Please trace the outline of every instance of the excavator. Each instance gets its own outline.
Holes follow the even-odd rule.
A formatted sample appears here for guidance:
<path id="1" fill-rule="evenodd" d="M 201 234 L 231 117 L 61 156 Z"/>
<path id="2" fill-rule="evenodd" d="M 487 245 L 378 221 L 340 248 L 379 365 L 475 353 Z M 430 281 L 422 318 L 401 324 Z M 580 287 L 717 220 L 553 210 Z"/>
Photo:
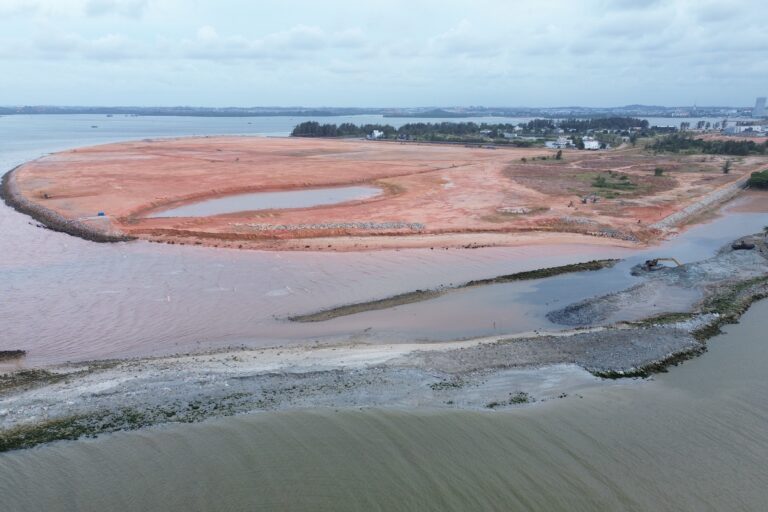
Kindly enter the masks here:
<path id="1" fill-rule="evenodd" d="M 680 262 L 674 258 L 670 257 L 663 258 L 658 258 L 646 260 L 642 267 L 645 271 L 654 271 L 666 268 L 664 265 L 660 265 L 659 262 L 665 261 L 669 261 L 674 262 L 677 266 L 681 266 Z"/>

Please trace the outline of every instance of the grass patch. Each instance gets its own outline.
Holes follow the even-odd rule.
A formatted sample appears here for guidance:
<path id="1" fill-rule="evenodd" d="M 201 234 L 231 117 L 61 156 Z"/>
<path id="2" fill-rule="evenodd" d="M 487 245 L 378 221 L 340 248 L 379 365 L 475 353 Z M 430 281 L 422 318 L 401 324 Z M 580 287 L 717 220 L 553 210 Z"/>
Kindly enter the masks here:
<path id="1" fill-rule="evenodd" d="M 26 369 L 2 375 L 0 375 L 0 393 L 18 389 L 19 388 L 28 388 L 50 384 L 61 381 L 67 378 L 68 374 L 60 374 L 40 369 Z"/>
<path id="2" fill-rule="evenodd" d="M 0 452 L 4 452 L 18 449 L 29 448 L 37 445 L 59 440 L 76 440 L 86 436 L 95 436 L 98 432 L 94 425 L 94 417 L 86 416 L 73 416 L 65 418 L 51 420 L 29 426 L 20 426 L 0 432 Z"/>
<path id="3" fill-rule="evenodd" d="M 515 393 L 510 393 L 509 398 L 503 401 L 493 401 L 486 404 L 485 407 L 491 409 L 512 405 L 519 405 L 533 402 L 534 400 L 531 395 L 525 392 L 520 391 Z"/>
<path id="4" fill-rule="evenodd" d="M 430 384 L 430 388 L 434 391 L 443 391 L 450 390 L 459 389 L 466 385 L 466 382 L 460 379 L 454 380 L 445 380 L 437 382 Z"/>
<path id="5" fill-rule="evenodd" d="M 0 361 L 16 359 L 22 358 L 27 355 L 25 350 L 0 350 Z"/>

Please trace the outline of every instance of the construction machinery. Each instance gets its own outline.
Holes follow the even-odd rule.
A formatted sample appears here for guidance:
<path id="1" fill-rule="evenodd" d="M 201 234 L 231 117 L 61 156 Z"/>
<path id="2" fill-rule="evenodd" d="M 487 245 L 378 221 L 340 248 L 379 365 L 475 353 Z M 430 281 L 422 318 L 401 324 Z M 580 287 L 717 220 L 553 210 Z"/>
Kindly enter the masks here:
<path id="1" fill-rule="evenodd" d="M 647 271 L 654 271 L 666 268 L 664 265 L 660 265 L 660 262 L 664 261 L 668 261 L 672 262 L 676 264 L 676 266 L 681 266 L 680 262 L 674 258 L 670 257 L 665 257 L 661 258 L 658 258 L 646 260 L 642 266 L 643 269 Z"/>
<path id="2" fill-rule="evenodd" d="M 753 243 L 748 242 L 744 240 L 740 240 L 740 241 L 732 244 L 731 246 L 733 250 L 751 250 L 755 248 L 755 244 Z"/>

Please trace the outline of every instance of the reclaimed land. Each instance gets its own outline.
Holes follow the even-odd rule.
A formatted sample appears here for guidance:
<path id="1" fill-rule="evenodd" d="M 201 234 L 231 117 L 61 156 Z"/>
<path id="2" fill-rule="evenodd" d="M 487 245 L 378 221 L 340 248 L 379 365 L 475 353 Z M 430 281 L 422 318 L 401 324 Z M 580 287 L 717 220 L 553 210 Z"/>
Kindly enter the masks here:
<path id="1" fill-rule="evenodd" d="M 721 172 L 726 158 L 718 155 L 654 154 L 637 147 L 595 152 L 564 150 L 558 160 L 556 152 L 542 148 L 488 148 L 351 140 L 241 137 L 202 137 L 128 142 L 81 148 L 49 155 L 19 167 L 4 177 L 3 196 L 6 202 L 51 228 L 96 241 L 120 241 L 135 238 L 166 243 L 283 250 L 348 251 L 409 247 L 469 247 L 555 242 L 559 241 L 632 247 L 658 240 L 697 211 L 694 205 L 726 200 L 755 171 L 762 170 L 768 161 L 765 156 L 747 156 L 731 160 L 729 174 Z M 204 200 L 245 193 L 363 185 L 379 187 L 383 193 L 367 199 L 322 206 L 236 212 L 204 217 L 151 217 L 156 212 Z"/>
<path id="2" fill-rule="evenodd" d="M 729 243 L 709 259 L 637 275 L 641 283 L 626 290 L 576 303 L 551 313 L 553 319 L 576 327 L 569 330 L 490 337 L 464 341 L 418 344 L 309 346 L 240 350 L 149 359 L 84 363 L 12 372 L 0 378 L 0 451 L 14 450 L 62 439 L 76 439 L 108 432 L 137 429 L 168 422 L 195 422 L 208 418 L 235 414 L 312 407 L 423 407 L 453 409 L 498 410 L 561 398 L 572 392 L 572 387 L 622 377 L 643 377 L 705 352 L 707 340 L 718 332 L 721 325 L 737 321 L 754 300 L 768 297 L 768 249 L 762 234 L 742 239 L 756 246 L 751 250 L 734 250 Z M 634 311 L 653 296 L 654 287 L 666 294 L 697 292 L 699 298 L 688 310 L 666 311 L 632 321 L 610 321 L 618 314 Z"/>
<path id="3" fill-rule="evenodd" d="M 129 241 L 137 238 L 132 236 L 113 232 L 110 227 L 105 227 L 104 222 L 99 228 L 89 225 L 81 220 L 67 217 L 32 201 L 19 192 L 15 182 L 16 167 L 3 175 L 0 181 L 0 198 L 9 206 L 19 212 L 28 215 L 38 221 L 40 225 L 52 230 L 69 234 L 87 240 L 100 243 Z"/>

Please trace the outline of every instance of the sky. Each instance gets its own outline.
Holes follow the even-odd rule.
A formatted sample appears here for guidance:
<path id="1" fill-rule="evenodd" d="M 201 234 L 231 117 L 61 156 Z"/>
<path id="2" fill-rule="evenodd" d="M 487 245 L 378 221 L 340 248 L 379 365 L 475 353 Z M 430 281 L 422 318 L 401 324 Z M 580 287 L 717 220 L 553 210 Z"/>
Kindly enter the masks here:
<path id="1" fill-rule="evenodd" d="M 750 106 L 757 96 L 768 96 L 768 41 L 765 0 L 389 0 L 363 2 L 358 0 L 0 0 L 0 105 L 273 106 L 407 107 L 412 106 L 616 106 L 629 104 Z"/>

